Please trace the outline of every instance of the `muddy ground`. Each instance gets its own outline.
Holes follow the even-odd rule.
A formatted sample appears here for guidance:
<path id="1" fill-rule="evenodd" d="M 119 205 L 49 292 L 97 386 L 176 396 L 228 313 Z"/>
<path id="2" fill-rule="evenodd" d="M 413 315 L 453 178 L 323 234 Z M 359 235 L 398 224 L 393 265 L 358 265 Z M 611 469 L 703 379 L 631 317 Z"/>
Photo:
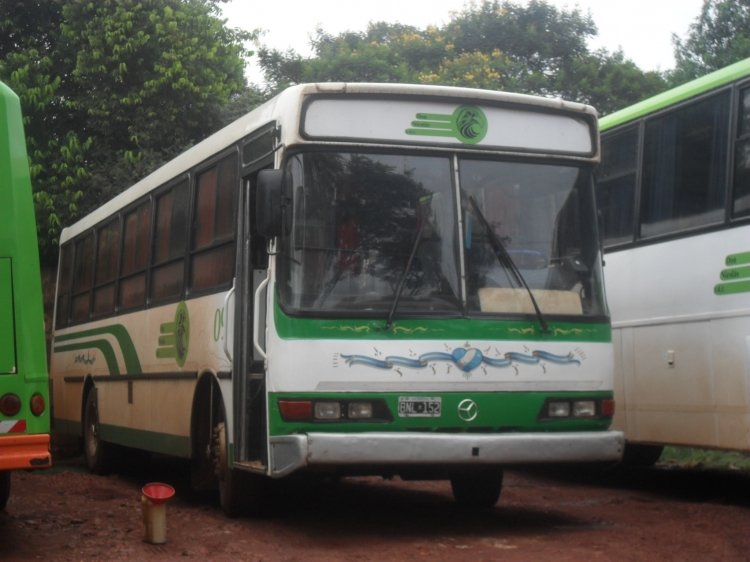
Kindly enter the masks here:
<path id="1" fill-rule="evenodd" d="M 80 458 L 58 459 L 52 471 L 13 474 L 11 498 L 5 512 L 0 512 L 0 561 L 176 560 L 257 561 L 413 561 L 417 560 L 496 561 L 701 561 L 750 561 L 750 473 L 735 471 L 714 472 L 661 466 L 651 469 L 602 471 L 579 467 L 567 470 L 507 471 L 501 501 L 489 512 L 464 511 L 455 506 L 447 482 L 409 482 L 362 478 L 317 483 L 289 482 L 276 493 L 275 507 L 267 517 L 226 519 L 212 494 L 194 495 L 187 490 L 187 465 L 170 459 L 130 459 L 119 473 L 99 477 L 87 473 Z M 178 492 L 167 508 L 167 543 L 158 546 L 145 543 L 140 504 L 140 488 L 149 481 L 169 482 Z"/>

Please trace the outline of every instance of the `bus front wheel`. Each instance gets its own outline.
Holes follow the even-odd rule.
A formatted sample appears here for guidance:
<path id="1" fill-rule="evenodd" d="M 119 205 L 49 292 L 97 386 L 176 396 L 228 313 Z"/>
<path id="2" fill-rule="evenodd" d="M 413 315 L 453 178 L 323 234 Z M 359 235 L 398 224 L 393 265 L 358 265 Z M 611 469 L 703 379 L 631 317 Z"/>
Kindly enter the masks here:
<path id="1" fill-rule="evenodd" d="M 10 479 L 11 474 L 10 471 L 0 471 L 0 510 L 4 509 L 6 505 L 9 498 L 10 492 L 10 488 L 11 484 Z"/>
<path id="2" fill-rule="evenodd" d="M 243 486 L 243 474 L 237 470 L 232 468 L 229 457 L 227 427 L 225 422 L 221 420 L 214 426 L 214 441 L 213 445 L 215 472 L 218 483 L 220 505 L 225 514 L 230 517 L 235 517 L 241 514 L 245 500 Z"/>
<path id="3" fill-rule="evenodd" d="M 88 467 L 91 472 L 95 474 L 106 474 L 109 470 L 109 462 L 107 446 L 100 438 L 100 427 L 96 389 L 92 388 L 87 394 L 85 403 L 83 419 L 83 442 L 84 456 Z"/>
<path id="4" fill-rule="evenodd" d="M 454 499 L 461 507 L 487 509 L 494 507 L 498 500 L 502 489 L 503 471 L 499 468 L 488 468 L 486 469 L 461 472 L 453 475 L 450 480 Z"/>

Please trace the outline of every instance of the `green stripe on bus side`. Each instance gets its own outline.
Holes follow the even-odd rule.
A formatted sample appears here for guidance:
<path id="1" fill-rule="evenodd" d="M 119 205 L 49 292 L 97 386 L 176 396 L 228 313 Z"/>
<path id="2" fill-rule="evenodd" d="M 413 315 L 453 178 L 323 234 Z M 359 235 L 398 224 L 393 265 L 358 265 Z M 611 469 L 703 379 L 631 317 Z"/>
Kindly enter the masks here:
<path id="1" fill-rule="evenodd" d="M 105 424 L 100 424 L 99 428 L 101 437 L 105 441 L 125 446 L 178 457 L 189 458 L 191 454 L 190 441 L 189 437 L 137 429 Z"/>
<path id="2" fill-rule="evenodd" d="M 645 116 L 678 103 L 695 97 L 701 94 L 721 87 L 750 75 L 750 58 L 748 58 L 652 97 L 604 117 L 599 122 L 601 132 Z"/>
<path id="3" fill-rule="evenodd" d="M 550 332 L 543 334 L 537 322 L 523 320 L 515 321 L 458 318 L 444 319 L 397 320 L 390 331 L 384 329 L 385 319 L 313 319 L 287 316 L 277 305 L 275 311 L 275 322 L 278 335 L 286 339 L 334 339 L 403 340 L 476 340 L 480 339 L 495 340 L 560 341 L 611 343 L 611 328 L 608 322 L 595 323 L 591 322 L 584 323 L 560 322 L 548 321 Z"/>
<path id="4" fill-rule="evenodd" d="M 142 372 L 141 365 L 133 342 L 126 328 L 120 324 L 105 326 L 105 327 L 59 335 L 55 335 L 55 352 L 64 351 L 68 351 L 71 346 L 58 346 L 57 344 L 61 342 L 68 342 L 90 337 L 109 335 L 113 336 L 119 344 L 125 363 L 125 374 Z M 107 340 L 95 340 L 92 342 L 82 342 L 78 345 L 101 348 L 92 344 Z M 119 366 L 113 370 L 109 360 L 107 361 L 111 374 L 119 374 Z M 79 347 L 78 349 L 85 349 L 85 347 Z M 112 350 L 111 344 L 108 349 Z"/>
<path id="5" fill-rule="evenodd" d="M 395 393 L 269 393 L 269 419 L 271 436 L 313 432 L 349 432 L 394 431 L 481 432 L 582 431 L 602 431 L 609 428 L 612 419 L 570 419 L 555 421 L 537 419 L 547 398 L 564 399 L 584 398 L 589 399 L 613 399 L 613 393 L 608 391 L 544 392 L 519 391 L 509 392 L 416 392 L 407 391 Z M 394 418 L 389 422 L 353 422 L 349 421 L 335 422 L 286 422 L 282 419 L 278 404 L 280 399 L 299 400 L 333 400 L 350 401 L 383 399 Z M 441 398 L 441 417 L 415 417 L 403 418 L 398 416 L 399 397 L 421 397 Z M 458 404 L 465 399 L 471 399 L 477 404 L 479 414 L 473 422 L 462 421 L 458 416 Z"/>

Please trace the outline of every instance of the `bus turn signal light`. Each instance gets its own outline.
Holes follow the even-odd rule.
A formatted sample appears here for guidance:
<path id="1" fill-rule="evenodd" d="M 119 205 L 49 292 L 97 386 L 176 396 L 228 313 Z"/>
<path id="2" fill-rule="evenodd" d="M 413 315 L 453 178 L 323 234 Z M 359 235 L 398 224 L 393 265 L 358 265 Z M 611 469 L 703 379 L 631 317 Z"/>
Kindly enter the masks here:
<path id="1" fill-rule="evenodd" d="M 279 400 L 279 408 L 282 418 L 286 421 L 306 421 L 312 419 L 313 407 L 313 402 L 309 400 Z"/>
<path id="2" fill-rule="evenodd" d="M 607 417 L 613 417 L 615 413 L 615 399 L 606 399 L 602 400 L 601 407 L 602 416 Z"/>

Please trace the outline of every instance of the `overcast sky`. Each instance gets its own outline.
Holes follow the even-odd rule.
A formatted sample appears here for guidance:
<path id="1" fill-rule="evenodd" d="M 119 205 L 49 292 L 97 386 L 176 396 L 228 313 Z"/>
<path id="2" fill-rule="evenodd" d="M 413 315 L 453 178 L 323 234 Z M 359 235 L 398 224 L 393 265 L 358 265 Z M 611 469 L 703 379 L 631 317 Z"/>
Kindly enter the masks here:
<path id="1" fill-rule="evenodd" d="M 344 31 L 363 31 L 371 21 L 397 22 L 423 28 L 429 25 L 443 25 L 449 21 L 451 12 L 459 11 L 471 2 L 464 0 L 371 0 L 362 1 L 322 0 L 273 0 L 261 2 L 249 0 L 231 0 L 223 9 L 229 26 L 251 30 L 259 27 L 265 31 L 262 41 L 265 45 L 282 50 L 293 49 L 306 57 L 310 54 L 309 39 L 317 25 L 334 35 Z M 699 15 L 704 0 L 547 0 L 560 8 L 571 9 L 577 7 L 590 13 L 599 30 L 598 37 L 591 43 L 590 48 L 604 47 L 611 51 L 622 48 L 626 56 L 644 70 L 668 70 L 674 67 L 672 33 L 685 38 L 689 26 Z M 250 70 L 249 76 L 252 82 L 260 82 L 259 75 Z"/>

